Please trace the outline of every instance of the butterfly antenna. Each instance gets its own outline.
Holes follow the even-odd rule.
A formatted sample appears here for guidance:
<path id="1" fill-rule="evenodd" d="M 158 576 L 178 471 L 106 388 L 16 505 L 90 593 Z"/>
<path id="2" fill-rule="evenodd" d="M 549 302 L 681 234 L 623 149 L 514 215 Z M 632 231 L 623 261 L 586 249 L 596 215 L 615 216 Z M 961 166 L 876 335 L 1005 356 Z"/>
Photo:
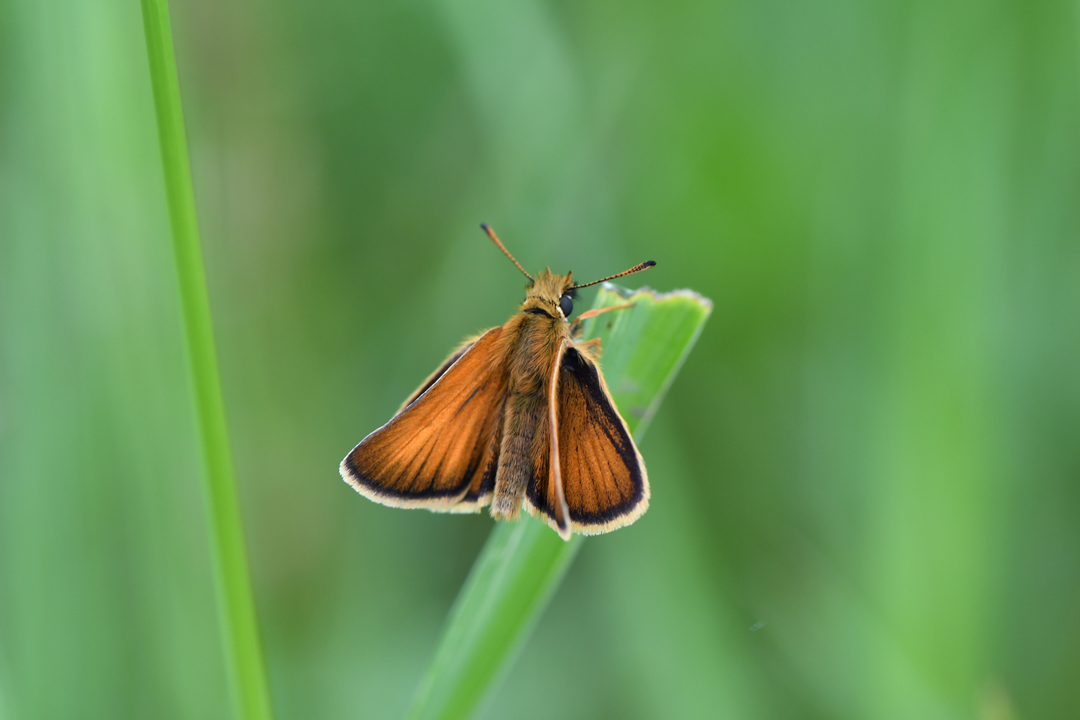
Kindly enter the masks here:
<path id="1" fill-rule="evenodd" d="M 655 265 L 655 261 L 650 260 L 635 266 L 623 272 L 598 280 L 583 284 L 573 286 L 573 289 L 579 289 L 632 274 L 643 271 Z"/>
<path id="2" fill-rule="evenodd" d="M 499 248 L 531 282 L 535 280 L 518 262 L 505 247 L 498 238 L 494 232 L 486 223 L 482 223 L 480 226 L 488 236 Z"/>

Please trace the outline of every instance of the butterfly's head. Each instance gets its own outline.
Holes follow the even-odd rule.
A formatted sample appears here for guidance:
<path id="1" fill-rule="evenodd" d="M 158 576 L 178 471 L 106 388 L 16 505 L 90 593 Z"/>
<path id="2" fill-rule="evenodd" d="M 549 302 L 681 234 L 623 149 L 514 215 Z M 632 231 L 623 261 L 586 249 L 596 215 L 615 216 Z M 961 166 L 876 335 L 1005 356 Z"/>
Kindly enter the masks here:
<path id="1" fill-rule="evenodd" d="M 553 317 L 560 317 L 565 320 L 573 313 L 573 301 L 577 295 L 576 290 L 573 285 L 572 274 L 560 275 L 552 273 L 548 268 L 534 278 L 530 278 L 525 301 L 522 310 L 540 310 Z"/>

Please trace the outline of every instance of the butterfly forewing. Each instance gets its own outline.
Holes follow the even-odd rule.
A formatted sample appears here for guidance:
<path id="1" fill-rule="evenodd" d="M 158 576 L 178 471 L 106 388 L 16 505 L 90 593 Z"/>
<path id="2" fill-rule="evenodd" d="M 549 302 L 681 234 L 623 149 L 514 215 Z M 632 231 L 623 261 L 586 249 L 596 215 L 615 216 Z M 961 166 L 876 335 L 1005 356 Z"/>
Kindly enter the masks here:
<path id="1" fill-rule="evenodd" d="M 566 350 L 561 362 L 555 395 L 557 422 L 558 452 L 562 488 L 574 532 L 585 534 L 603 533 L 631 523 L 643 514 L 648 507 L 649 491 L 646 469 L 625 424 L 615 408 L 596 362 L 572 347 Z M 558 530 L 558 489 L 552 486 L 553 472 L 538 475 L 527 494 L 527 502 Z"/>
<path id="2" fill-rule="evenodd" d="M 349 453 L 341 465 L 342 476 L 361 493 L 383 504 L 401 507 L 425 507 L 433 510 L 467 512 L 479 509 L 489 497 L 497 466 L 501 423 L 508 379 L 508 370 L 501 338 L 502 328 L 494 328 L 457 352 L 429 378 L 391 421 L 367 437 Z"/>

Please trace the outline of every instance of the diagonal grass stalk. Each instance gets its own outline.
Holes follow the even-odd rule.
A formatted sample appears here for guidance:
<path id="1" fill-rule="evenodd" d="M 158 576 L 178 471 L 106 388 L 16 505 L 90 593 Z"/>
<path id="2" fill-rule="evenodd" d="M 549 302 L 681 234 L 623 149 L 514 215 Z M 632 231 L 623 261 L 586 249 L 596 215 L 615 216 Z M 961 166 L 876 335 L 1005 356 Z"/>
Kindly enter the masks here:
<path id="1" fill-rule="evenodd" d="M 178 79 L 166 0 L 142 0 L 142 10 L 161 151 L 171 230 L 181 298 L 181 306 L 203 458 L 210 539 L 228 672 L 238 717 L 248 720 L 264 720 L 272 717 L 234 478 L 199 236 Z"/>
<path id="2" fill-rule="evenodd" d="M 478 557 L 452 609 L 440 643 L 408 713 L 409 720 L 451 720 L 470 717 L 498 685 L 520 651 L 584 541 L 578 534 L 566 543 L 546 525 L 527 517 L 515 523 L 499 523 Z M 609 389 L 637 443 L 698 336 L 712 308 L 711 302 L 690 291 L 679 291 L 662 295 L 646 290 L 626 294 L 606 283 L 593 306 L 604 307 L 631 301 L 635 307 L 586 320 L 585 337 L 601 337 L 603 352 L 601 363 Z"/>

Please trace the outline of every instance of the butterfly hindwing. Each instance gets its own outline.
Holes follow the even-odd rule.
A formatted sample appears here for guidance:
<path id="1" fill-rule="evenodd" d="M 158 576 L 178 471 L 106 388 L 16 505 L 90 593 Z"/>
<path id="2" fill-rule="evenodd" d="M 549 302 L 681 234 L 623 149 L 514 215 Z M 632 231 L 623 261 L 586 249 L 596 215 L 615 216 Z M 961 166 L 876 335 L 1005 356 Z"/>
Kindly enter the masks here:
<path id="1" fill-rule="evenodd" d="M 421 507 L 444 512 L 474 512 L 489 502 L 498 461 L 500 433 L 508 380 L 508 374 L 501 326 L 488 331 L 456 352 L 409 398 L 401 411 L 385 425 L 372 433 L 357 445 L 341 463 L 341 475 L 360 493 L 380 503 L 398 507 Z"/>
<path id="2" fill-rule="evenodd" d="M 566 347 L 554 379 L 557 384 L 553 394 L 557 446 L 558 478 L 560 487 L 555 487 L 557 474 L 548 467 L 537 474 L 528 490 L 526 498 L 532 512 L 541 514 L 555 530 L 561 531 L 560 489 L 569 515 L 571 530 L 583 534 L 604 533 L 632 523 L 646 511 L 649 498 L 649 485 L 643 461 L 624 422 L 615 407 L 598 366 L 592 358 L 573 347 Z"/>

